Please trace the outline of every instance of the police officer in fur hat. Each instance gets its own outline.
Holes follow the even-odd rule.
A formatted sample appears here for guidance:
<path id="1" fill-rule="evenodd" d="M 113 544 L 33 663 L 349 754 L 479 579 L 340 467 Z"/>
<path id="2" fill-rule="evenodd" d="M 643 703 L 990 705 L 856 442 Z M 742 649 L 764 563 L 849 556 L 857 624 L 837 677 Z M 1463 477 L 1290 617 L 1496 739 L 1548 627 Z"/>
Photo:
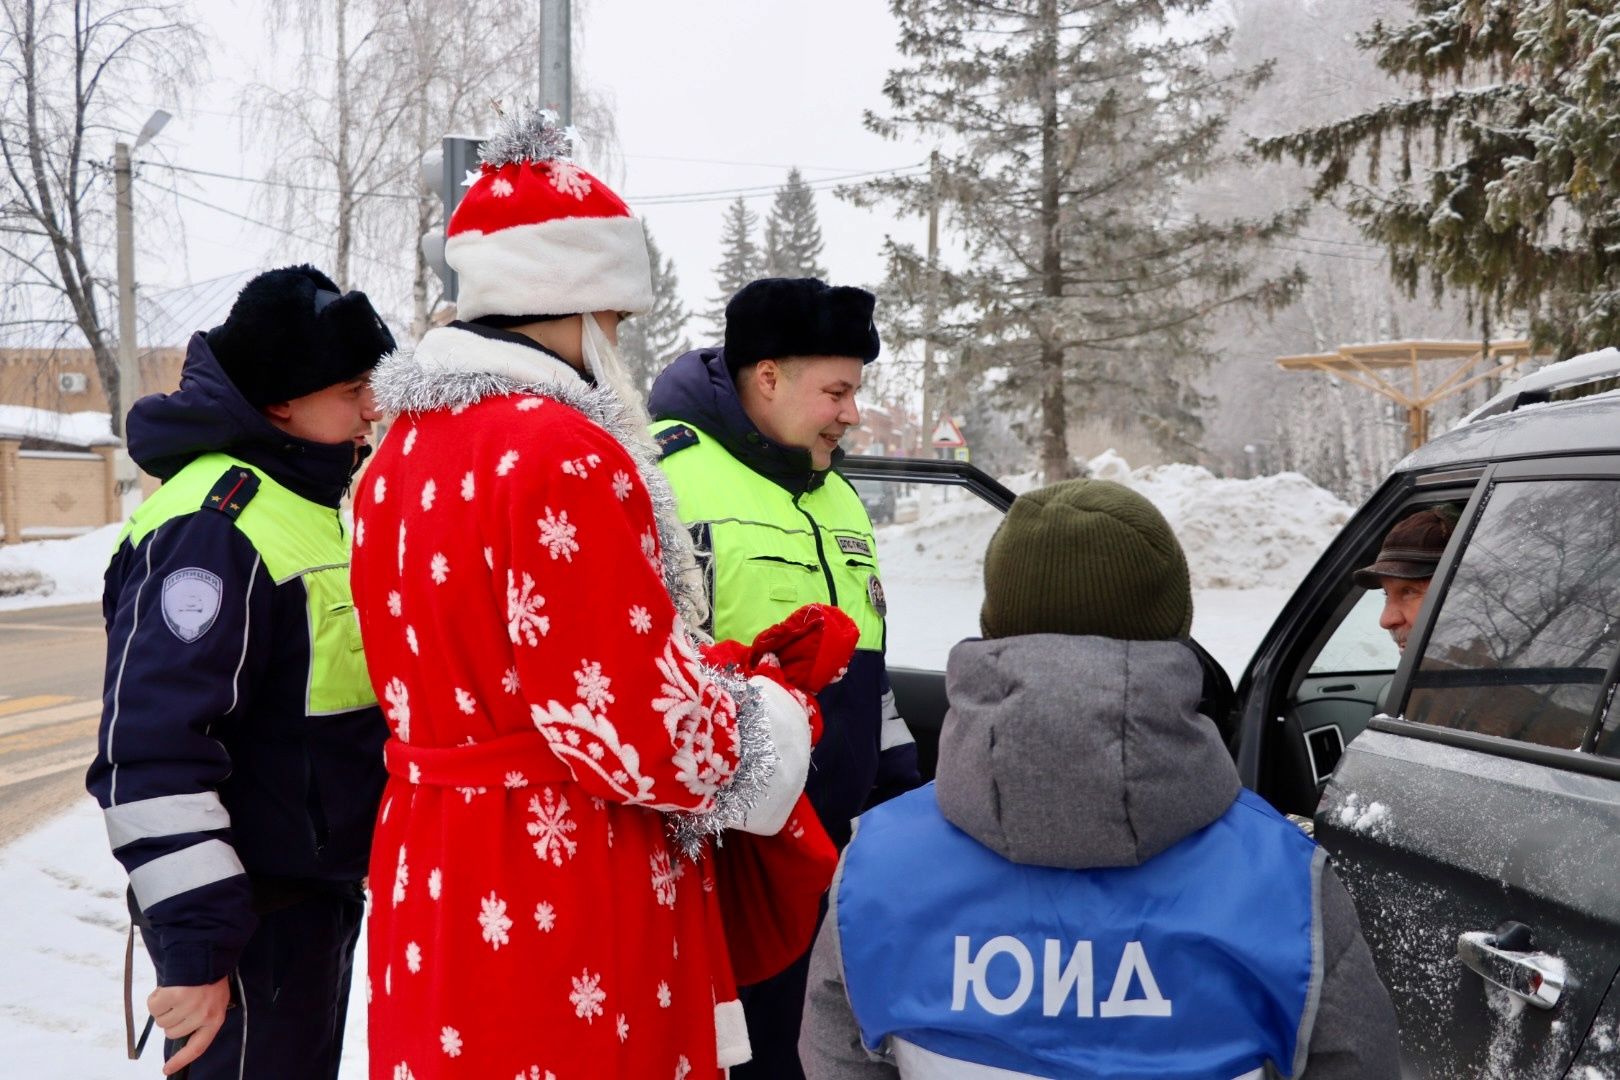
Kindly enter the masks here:
<path id="1" fill-rule="evenodd" d="M 339 505 L 366 454 L 376 413 L 369 373 L 395 341 L 367 299 L 307 265 L 268 271 L 246 284 L 223 324 L 191 338 L 178 392 L 138 400 L 127 418 L 128 446 L 137 463 L 164 483 L 127 521 L 106 574 L 103 602 L 108 636 L 103 718 L 87 786 L 102 806 L 112 849 L 129 874 L 131 911 L 156 969 L 158 986 L 145 1001 L 167 1039 L 165 1075 L 268 1078 L 337 1076 L 354 949 L 363 913 L 362 885 L 384 772 L 381 751 L 386 732 L 366 671 L 348 583 L 349 538 Z"/>
<path id="2" fill-rule="evenodd" d="M 849 840 L 851 820 L 871 805 L 920 784 L 914 739 L 896 708 L 884 660 L 886 608 L 872 523 L 856 491 L 834 468 L 843 454 L 839 442 L 861 419 L 856 399 L 865 366 L 879 355 L 873 294 L 859 288 L 830 286 L 817 278 L 754 280 L 727 303 L 724 347 L 692 351 L 675 360 L 656 381 L 648 402 L 665 469 L 708 573 L 714 636 L 745 641 L 807 601 L 835 604 L 855 620 L 861 640 L 846 675 L 818 695 L 826 729 L 813 754 L 806 793 L 830 839 L 840 848 Z M 800 1075 L 797 1042 L 808 955 L 780 974 L 741 991 L 754 1051 L 754 1061 L 733 1070 L 733 1077 L 789 1078 Z"/>

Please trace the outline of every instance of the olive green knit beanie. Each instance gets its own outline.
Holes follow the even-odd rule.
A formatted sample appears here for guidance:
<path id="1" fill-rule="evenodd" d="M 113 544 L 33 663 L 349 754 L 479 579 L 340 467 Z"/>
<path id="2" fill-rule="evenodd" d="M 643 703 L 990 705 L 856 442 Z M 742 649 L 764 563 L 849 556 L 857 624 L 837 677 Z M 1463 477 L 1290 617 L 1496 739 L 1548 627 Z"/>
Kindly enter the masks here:
<path id="1" fill-rule="evenodd" d="M 981 631 L 987 639 L 1042 633 L 1100 636 L 1125 640 L 1172 640 L 1188 635 L 1193 617 L 1190 579 L 1185 555 L 1166 520 L 1147 499 L 1120 484 L 1099 480 L 1072 480 L 1044 487 L 1017 497 L 990 543 L 984 561 L 985 597 L 981 611 Z"/>

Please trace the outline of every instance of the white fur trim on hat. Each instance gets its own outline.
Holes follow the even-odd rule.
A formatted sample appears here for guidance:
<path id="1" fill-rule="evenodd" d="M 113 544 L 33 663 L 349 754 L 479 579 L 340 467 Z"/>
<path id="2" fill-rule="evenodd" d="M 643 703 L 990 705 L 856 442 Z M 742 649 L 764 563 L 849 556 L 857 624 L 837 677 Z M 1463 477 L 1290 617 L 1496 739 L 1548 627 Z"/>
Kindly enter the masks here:
<path id="1" fill-rule="evenodd" d="M 467 321 L 487 315 L 553 315 L 607 311 L 643 313 L 653 306 L 651 274 L 643 226 L 638 219 L 626 217 L 593 218 L 577 217 L 515 226 L 492 233 L 466 232 L 449 237 L 445 247 L 446 261 L 460 275 L 457 316 Z"/>

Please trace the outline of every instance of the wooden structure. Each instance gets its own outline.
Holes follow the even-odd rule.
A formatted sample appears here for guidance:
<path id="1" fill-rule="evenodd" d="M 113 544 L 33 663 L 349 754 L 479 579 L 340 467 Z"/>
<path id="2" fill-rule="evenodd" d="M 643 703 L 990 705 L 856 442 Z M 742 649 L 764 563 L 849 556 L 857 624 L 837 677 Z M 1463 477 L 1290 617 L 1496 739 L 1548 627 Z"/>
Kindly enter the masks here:
<path id="1" fill-rule="evenodd" d="M 1485 347 L 1478 341 L 1407 340 L 1371 344 L 1343 345 L 1332 353 L 1278 357 L 1277 364 L 1286 371 L 1320 371 L 1393 400 L 1407 410 L 1410 449 L 1421 447 L 1430 436 L 1430 411 L 1438 401 L 1456 395 L 1484 381 L 1510 373 L 1535 356 L 1526 340 L 1494 342 Z M 1424 375 L 1444 363 L 1439 379 Z"/>

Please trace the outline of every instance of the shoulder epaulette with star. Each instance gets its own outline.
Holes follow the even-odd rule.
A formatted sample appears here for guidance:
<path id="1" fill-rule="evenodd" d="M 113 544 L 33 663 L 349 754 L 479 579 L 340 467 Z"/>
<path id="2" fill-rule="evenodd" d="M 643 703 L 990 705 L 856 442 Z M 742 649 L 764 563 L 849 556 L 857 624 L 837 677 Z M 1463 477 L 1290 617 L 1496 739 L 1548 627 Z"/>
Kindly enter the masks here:
<path id="1" fill-rule="evenodd" d="M 677 424 L 658 433 L 655 438 L 659 448 L 661 460 L 668 457 L 681 450 L 698 445 L 699 437 L 691 427 L 683 424 Z"/>
<path id="2" fill-rule="evenodd" d="M 235 520 L 257 492 L 261 482 L 259 476 L 251 470 L 236 465 L 225 471 L 202 502 L 202 508 L 218 511 Z"/>

